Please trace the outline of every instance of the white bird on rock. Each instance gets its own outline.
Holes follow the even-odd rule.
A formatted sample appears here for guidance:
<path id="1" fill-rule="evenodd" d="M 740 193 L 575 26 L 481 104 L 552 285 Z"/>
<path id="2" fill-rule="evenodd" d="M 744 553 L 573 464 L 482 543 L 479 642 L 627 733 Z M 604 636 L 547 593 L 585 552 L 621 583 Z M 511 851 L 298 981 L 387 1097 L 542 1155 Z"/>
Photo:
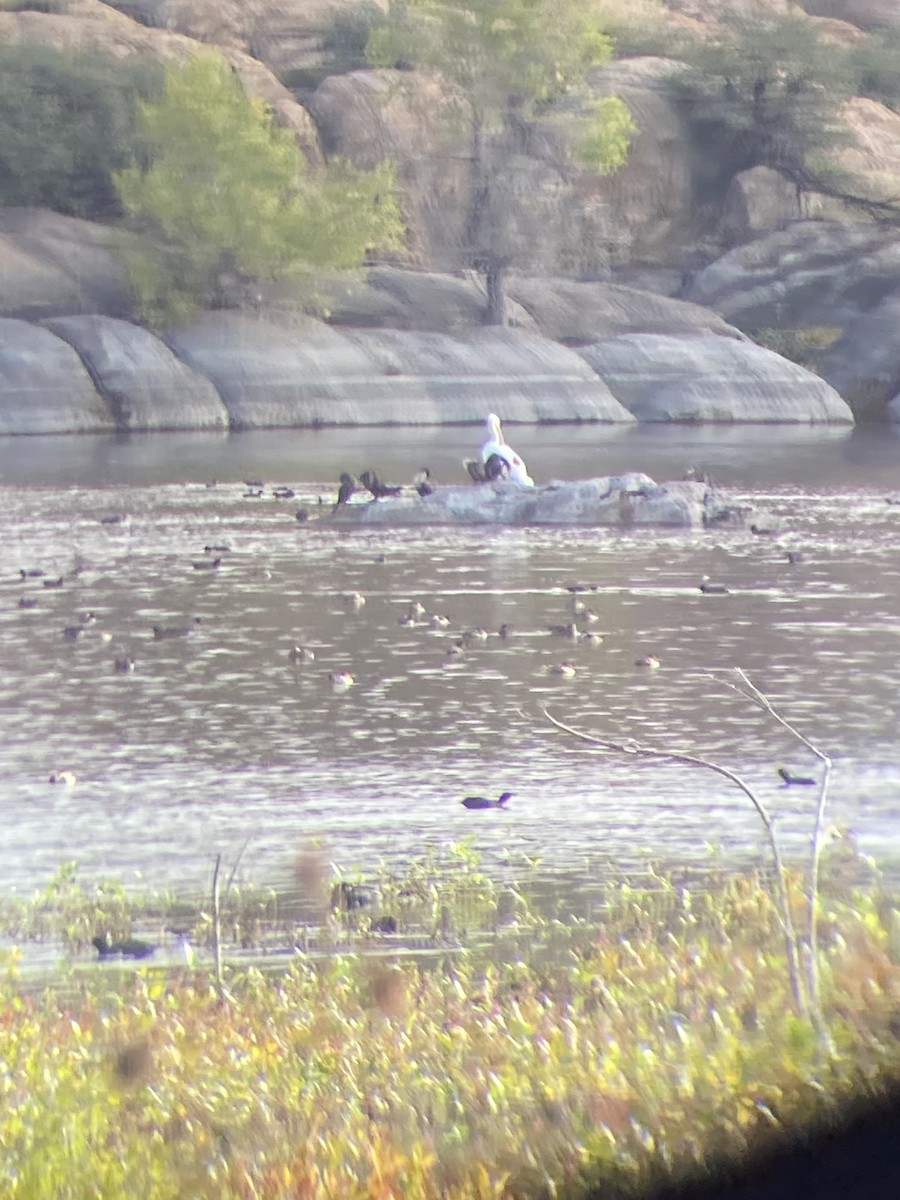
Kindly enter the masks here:
<path id="1" fill-rule="evenodd" d="M 489 459 L 495 456 L 503 460 L 509 468 L 509 479 L 524 486 L 533 487 L 534 483 L 528 473 L 523 460 L 506 442 L 502 431 L 499 417 L 492 412 L 487 419 L 487 425 L 489 437 L 481 449 L 482 462 L 487 463 Z"/>

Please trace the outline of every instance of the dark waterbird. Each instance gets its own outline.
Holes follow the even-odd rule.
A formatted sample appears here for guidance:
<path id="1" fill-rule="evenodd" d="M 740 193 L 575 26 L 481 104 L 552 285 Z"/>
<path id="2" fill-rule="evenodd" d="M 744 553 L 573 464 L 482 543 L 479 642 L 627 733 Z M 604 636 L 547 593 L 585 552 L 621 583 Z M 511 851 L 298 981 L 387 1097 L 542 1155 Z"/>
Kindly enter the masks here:
<path id="1" fill-rule="evenodd" d="M 789 769 L 782 767 L 778 767 L 778 773 L 782 779 L 785 786 L 795 785 L 806 786 L 816 786 L 817 780 L 811 777 L 800 776 L 794 775 Z"/>
<path id="2" fill-rule="evenodd" d="M 198 624 L 202 623 L 202 617 L 195 617 L 191 623 L 175 626 L 168 626 L 154 625 L 152 628 L 153 635 L 155 640 L 161 640 L 179 637 L 185 637 L 192 633 Z"/>
<path id="3" fill-rule="evenodd" d="M 199 571 L 213 571 L 218 570 L 222 562 L 222 557 L 217 557 L 211 560 L 192 561 L 193 569 Z"/>
<path id="4" fill-rule="evenodd" d="M 382 482 L 373 470 L 369 469 L 361 473 L 359 479 L 364 488 L 369 491 L 375 500 L 390 497 L 396 497 L 401 495 L 403 487 L 399 485 L 389 485 Z"/>
<path id="5" fill-rule="evenodd" d="M 334 509 L 347 504 L 357 489 L 357 482 L 355 478 L 348 473 L 345 472 L 340 475 L 337 497 Z"/>
<path id="6" fill-rule="evenodd" d="M 433 494 L 435 489 L 433 484 L 430 482 L 431 474 L 429 467 L 423 467 L 418 471 L 414 477 L 413 484 L 419 496 L 423 498 Z"/>
<path id="7" fill-rule="evenodd" d="M 341 881 L 333 885 L 330 898 L 330 905 L 333 911 L 349 912 L 372 906 L 374 900 L 374 896 L 371 890 L 345 881 Z"/>
<path id="8" fill-rule="evenodd" d="M 471 810 L 481 810 L 495 808 L 503 808 L 514 794 L 510 792 L 504 792 L 495 800 L 486 797 L 476 796 L 467 797 L 461 802 L 464 807 Z"/>
<path id="9" fill-rule="evenodd" d="M 464 465 L 472 481 L 476 483 L 491 482 L 509 477 L 509 467 L 505 460 L 498 455 L 490 455 L 484 463 L 473 459 L 464 459 Z"/>
<path id="10" fill-rule="evenodd" d="M 125 938 L 113 941 L 108 933 L 96 936 L 92 939 L 92 943 L 97 950 L 100 960 L 116 957 L 125 958 L 140 959 L 148 957 L 155 952 L 157 946 L 137 938 Z"/>
<path id="11" fill-rule="evenodd" d="M 704 576 L 699 585 L 699 592 L 706 594 L 718 594 L 720 595 L 729 594 L 729 590 L 726 585 L 712 582 L 709 576 Z"/>
<path id="12" fill-rule="evenodd" d="M 47 573 L 44 569 L 38 568 L 28 568 L 24 569 L 20 569 L 19 574 L 22 580 L 30 578 L 40 578 L 45 577 Z"/>

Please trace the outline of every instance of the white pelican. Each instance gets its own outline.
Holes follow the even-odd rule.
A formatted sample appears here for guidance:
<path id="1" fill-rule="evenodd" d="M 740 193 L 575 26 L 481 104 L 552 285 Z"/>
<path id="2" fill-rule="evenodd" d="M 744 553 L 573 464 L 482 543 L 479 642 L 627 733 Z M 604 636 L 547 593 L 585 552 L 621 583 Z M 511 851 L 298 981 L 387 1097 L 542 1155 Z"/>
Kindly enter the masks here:
<path id="1" fill-rule="evenodd" d="M 489 438 L 483 445 L 481 449 L 482 462 L 487 463 L 490 458 L 494 456 L 498 457 L 506 463 L 509 469 L 509 479 L 524 486 L 534 487 L 534 484 L 521 457 L 506 443 L 501 427 L 500 418 L 492 412 L 487 419 Z"/>

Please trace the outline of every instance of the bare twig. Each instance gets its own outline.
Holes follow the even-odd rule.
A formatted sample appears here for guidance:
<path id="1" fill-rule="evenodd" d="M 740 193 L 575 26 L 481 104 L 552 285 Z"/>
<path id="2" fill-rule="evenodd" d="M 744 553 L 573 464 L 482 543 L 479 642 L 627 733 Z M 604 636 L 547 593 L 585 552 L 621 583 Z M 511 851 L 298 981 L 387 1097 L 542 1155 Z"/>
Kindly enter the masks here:
<path id="1" fill-rule="evenodd" d="M 228 878 L 225 888 L 224 894 L 227 898 L 239 867 L 242 858 L 252 836 L 250 833 L 244 841 L 237 855 L 233 866 Z"/>
<path id="2" fill-rule="evenodd" d="M 724 680 L 728 685 L 749 699 L 770 716 L 804 746 L 822 763 L 823 773 L 820 785 L 815 821 L 811 840 L 810 859 L 807 880 L 808 928 L 807 935 L 807 971 L 809 992 L 815 1014 L 824 1029 L 824 1020 L 821 1016 L 821 1003 L 818 942 L 818 903 L 820 864 L 825 825 L 825 815 L 832 760 L 780 713 L 772 704 L 768 697 L 757 688 L 741 668 L 734 668 L 732 673 L 736 681 Z"/>
<path id="3" fill-rule="evenodd" d="M 220 851 L 216 856 L 212 884 L 213 946 L 216 983 L 221 996 L 224 990 L 221 937 L 221 920 L 219 886 L 219 876 L 222 859 L 222 855 Z"/>
<path id="4" fill-rule="evenodd" d="M 803 1016 L 807 1016 L 808 1008 L 801 980 L 797 938 L 792 919 L 785 871 L 773 820 L 760 799 L 743 779 L 731 770 L 707 759 L 692 754 L 661 750 L 644 746 L 632 739 L 618 741 L 585 733 L 553 717 L 545 707 L 541 712 L 552 725 L 574 737 L 607 752 L 615 752 L 705 768 L 729 780 L 745 794 L 754 806 L 765 829 L 774 864 L 778 902 L 781 909 L 781 918 L 792 993 L 797 1010 Z"/>

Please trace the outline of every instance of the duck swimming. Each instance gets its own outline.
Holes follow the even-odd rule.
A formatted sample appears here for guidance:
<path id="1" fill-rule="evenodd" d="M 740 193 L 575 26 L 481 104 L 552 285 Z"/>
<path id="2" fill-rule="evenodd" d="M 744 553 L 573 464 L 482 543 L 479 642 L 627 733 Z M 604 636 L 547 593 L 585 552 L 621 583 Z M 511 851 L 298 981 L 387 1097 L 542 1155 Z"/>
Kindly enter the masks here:
<path id="1" fill-rule="evenodd" d="M 73 786 L 77 781 L 77 776 L 75 772 L 70 770 L 53 770 L 49 777 L 48 782 L 56 785 Z"/>
<path id="2" fill-rule="evenodd" d="M 111 940 L 109 933 L 92 938 L 92 943 L 97 950 L 100 959 L 116 957 L 139 959 L 148 957 L 154 953 L 157 947 L 138 938 L 126 938 L 116 941 Z"/>
<path id="3" fill-rule="evenodd" d="M 573 678 L 576 673 L 576 669 L 575 664 L 568 660 L 558 664 L 551 665 L 548 669 L 548 672 L 566 678 Z"/>
<path id="4" fill-rule="evenodd" d="M 335 691 L 346 691 L 355 684 L 355 677 L 349 672 L 343 672 L 334 672 L 329 674 L 329 680 L 332 686 Z"/>
<path id="5" fill-rule="evenodd" d="M 152 629 L 154 640 L 161 640 L 179 637 L 185 637 L 190 635 L 198 625 L 202 624 L 202 617 L 194 617 L 192 622 L 183 625 L 175 626 L 168 626 L 154 625 Z"/>
<path id="6" fill-rule="evenodd" d="M 564 625 L 555 624 L 547 627 L 549 631 L 553 636 L 563 637 L 572 640 L 577 640 L 579 636 L 579 631 L 575 622 L 571 622 Z"/>
<path id="7" fill-rule="evenodd" d="M 808 777 L 797 776 L 791 773 L 788 768 L 778 767 L 778 773 L 782 778 L 784 786 L 796 785 L 807 786 L 815 786 L 817 782 L 814 778 Z"/>
<path id="8" fill-rule="evenodd" d="M 699 591 L 704 594 L 729 594 L 729 589 L 725 585 L 712 582 L 709 576 L 704 576 L 699 585 Z"/>
<path id="9" fill-rule="evenodd" d="M 461 639 L 463 647 L 467 648 L 479 643 L 487 642 L 488 638 L 488 631 L 483 628 L 475 628 L 464 632 Z"/>
<path id="10" fill-rule="evenodd" d="M 648 669 L 657 669 L 661 666 L 659 659 L 650 655 L 635 660 L 635 666 Z"/>
<path id="11" fill-rule="evenodd" d="M 495 808 L 503 808 L 513 795 L 511 792 L 504 792 L 495 800 L 479 796 L 473 796 L 467 797 L 461 801 L 463 807 L 472 810 L 481 810 Z"/>
<path id="12" fill-rule="evenodd" d="M 293 646 L 288 653 L 288 660 L 295 665 L 309 663 L 315 661 L 315 652 L 310 648 L 299 644 Z"/>
<path id="13" fill-rule="evenodd" d="M 503 434 L 499 417 L 495 413 L 490 413 L 487 418 L 488 440 L 482 445 L 481 452 L 482 462 L 486 463 L 491 457 L 498 457 L 506 463 L 509 471 L 509 477 L 512 481 L 524 486 L 533 487 L 534 483 L 528 473 L 523 460 L 507 443 Z"/>

